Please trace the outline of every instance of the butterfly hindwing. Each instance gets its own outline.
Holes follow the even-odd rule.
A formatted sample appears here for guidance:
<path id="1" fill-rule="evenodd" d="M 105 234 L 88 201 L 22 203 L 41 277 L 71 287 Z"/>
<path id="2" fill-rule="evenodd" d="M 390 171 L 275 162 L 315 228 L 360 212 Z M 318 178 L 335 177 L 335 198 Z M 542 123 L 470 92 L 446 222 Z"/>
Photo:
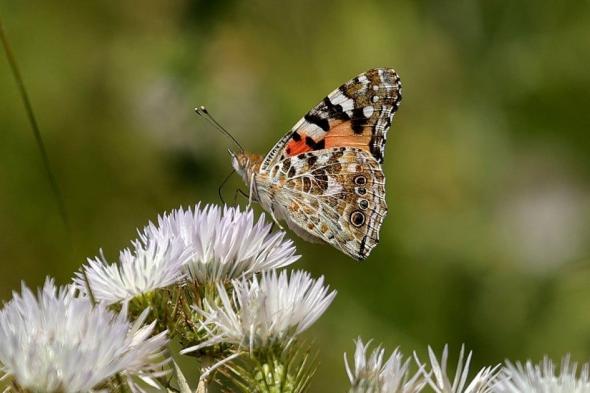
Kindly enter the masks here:
<path id="1" fill-rule="evenodd" d="M 270 171 L 270 181 L 283 184 L 276 198 L 286 210 L 283 214 L 290 228 L 305 239 L 313 241 L 322 241 L 330 244 L 357 260 L 365 259 L 379 241 L 379 230 L 387 211 L 385 199 L 384 177 L 379 164 L 370 153 L 360 148 L 348 147 L 340 147 L 302 153 L 292 157 L 287 157 L 273 166 Z"/>
<path id="2" fill-rule="evenodd" d="M 394 70 L 385 68 L 376 68 L 361 74 L 336 89 L 311 110 L 274 146 L 263 161 L 261 170 L 269 169 L 275 163 L 302 153 L 345 146 L 355 147 L 370 153 L 379 164 L 383 161 L 386 136 L 395 112 L 401 101 L 401 81 Z"/>

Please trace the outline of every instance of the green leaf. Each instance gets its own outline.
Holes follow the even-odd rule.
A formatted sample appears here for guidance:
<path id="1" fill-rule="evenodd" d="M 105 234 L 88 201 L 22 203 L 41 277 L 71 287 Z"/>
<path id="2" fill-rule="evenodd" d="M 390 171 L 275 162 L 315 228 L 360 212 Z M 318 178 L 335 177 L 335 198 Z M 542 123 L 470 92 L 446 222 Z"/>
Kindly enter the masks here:
<path id="1" fill-rule="evenodd" d="M 189 385 L 188 384 L 186 379 L 176 362 L 173 362 L 174 366 L 174 370 L 179 388 L 180 392 L 181 393 L 192 393 Z"/>

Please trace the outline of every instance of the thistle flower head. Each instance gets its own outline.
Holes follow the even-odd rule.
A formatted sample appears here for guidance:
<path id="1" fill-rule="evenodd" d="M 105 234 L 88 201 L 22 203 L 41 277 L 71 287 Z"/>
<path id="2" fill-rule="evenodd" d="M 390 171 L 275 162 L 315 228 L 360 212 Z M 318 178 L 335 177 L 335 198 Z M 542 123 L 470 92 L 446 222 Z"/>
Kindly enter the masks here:
<path id="1" fill-rule="evenodd" d="M 314 280 L 307 272 L 297 271 L 291 273 L 271 271 L 262 274 L 260 278 L 255 276 L 250 279 L 243 278 L 232 282 L 233 290 L 231 296 L 222 284 L 217 285 L 221 305 L 212 305 L 206 299 L 204 309 L 194 308 L 204 319 L 203 326 L 207 331 L 209 339 L 201 345 L 184 349 L 184 353 L 221 342 L 230 343 L 252 350 L 269 346 L 277 343 L 288 346 L 292 339 L 312 325 L 325 311 L 336 295 L 335 291 L 329 292 L 329 288 L 325 286 L 323 277 Z"/>
<path id="2" fill-rule="evenodd" d="M 151 224 L 144 229 L 143 234 L 147 238 L 170 239 L 179 239 L 186 247 L 194 251 L 186 266 L 192 279 L 199 283 L 227 281 L 249 274 L 280 268 L 288 265 L 298 260 L 292 241 L 285 239 L 285 232 L 279 231 L 271 234 L 271 225 L 266 222 L 263 215 L 255 223 L 253 210 L 241 211 L 235 208 L 207 205 L 202 209 L 199 204 L 193 209 L 178 209 L 158 217 L 157 225 Z"/>
<path id="3" fill-rule="evenodd" d="M 540 364 L 534 365 L 530 360 L 523 364 L 519 362 L 515 364 L 507 361 L 503 371 L 506 378 L 498 384 L 494 390 L 498 393 L 590 393 L 590 365 L 586 362 L 579 368 L 577 362 L 571 362 L 569 355 L 567 355 L 562 359 L 560 369 L 558 374 L 554 363 L 546 356 Z"/>
<path id="4" fill-rule="evenodd" d="M 349 365 L 346 353 L 344 358 L 346 369 L 351 385 L 350 393 L 419 393 L 427 383 L 422 368 L 412 376 L 409 375 L 410 359 L 404 361 L 402 353 L 396 349 L 384 364 L 384 350 L 380 345 L 368 355 L 369 342 L 364 344 L 360 338 L 356 340 L 356 347 L 354 357 L 354 369 Z"/>
<path id="5" fill-rule="evenodd" d="M 94 259 L 89 259 L 87 265 L 82 267 L 82 271 L 75 274 L 74 285 L 83 293 L 87 292 L 86 277 L 92 294 L 97 301 L 109 304 L 129 300 L 141 294 L 145 294 L 160 288 L 166 287 L 180 281 L 185 276 L 184 265 L 190 256 L 190 249 L 176 239 L 161 237 L 141 235 L 140 239 L 133 242 L 133 249 L 127 248 L 120 252 L 119 263 L 108 264 L 103 255 Z"/>
<path id="6" fill-rule="evenodd" d="M 447 373 L 448 347 L 445 345 L 440 363 L 437 359 L 436 355 L 433 350 L 429 347 L 429 355 L 432 371 L 428 382 L 432 388 L 437 393 L 489 393 L 493 391 L 493 387 L 499 382 L 499 365 L 492 367 L 485 367 L 480 370 L 466 387 L 472 354 L 470 351 L 463 363 L 465 349 L 463 345 L 461 349 L 454 379 L 451 381 Z"/>
<path id="7" fill-rule="evenodd" d="M 21 295 L 16 293 L 0 312 L 0 362 L 3 372 L 13 378 L 19 387 L 33 391 L 56 392 L 87 392 L 116 374 L 154 376 L 161 374 L 163 348 L 167 343 L 166 332 L 154 335 L 154 324 L 142 326 L 145 314 L 132 325 L 128 320 L 125 312 L 114 314 L 102 304 L 93 306 L 86 297 L 76 297 L 73 286 L 57 288 L 51 279 L 47 279 L 42 290 L 36 296 L 23 283 Z"/>

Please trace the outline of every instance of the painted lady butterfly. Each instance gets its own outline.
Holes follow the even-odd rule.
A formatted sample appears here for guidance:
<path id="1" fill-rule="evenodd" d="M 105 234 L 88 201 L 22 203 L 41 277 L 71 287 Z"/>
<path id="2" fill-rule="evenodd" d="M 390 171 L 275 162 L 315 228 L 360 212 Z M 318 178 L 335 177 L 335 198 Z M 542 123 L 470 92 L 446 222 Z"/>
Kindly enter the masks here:
<path id="1" fill-rule="evenodd" d="M 379 231 L 387 211 L 385 196 L 385 178 L 380 165 L 383 161 L 386 136 L 395 112 L 400 105 L 402 91 L 400 79 L 393 69 L 376 68 L 359 75 L 332 92 L 301 119 L 285 136 L 280 139 L 265 157 L 244 152 L 233 153 L 232 165 L 249 187 L 251 200 L 259 202 L 264 209 L 270 213 L 275 221 L 285 220 L 289 228 L 305 240 L 330 244 L 355 259 L 364 260 L 379 241 Z"/>

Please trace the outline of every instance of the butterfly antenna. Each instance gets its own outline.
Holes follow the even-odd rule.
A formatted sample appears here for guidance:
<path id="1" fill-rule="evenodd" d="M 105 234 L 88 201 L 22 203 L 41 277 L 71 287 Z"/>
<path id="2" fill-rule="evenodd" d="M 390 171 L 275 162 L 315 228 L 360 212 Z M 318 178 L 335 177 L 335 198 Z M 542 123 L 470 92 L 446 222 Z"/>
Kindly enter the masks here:
<path id="1" fill-rule="evenodd" d="M 224 186 L 230 178 L 235 172 L 235 170 L 232 170 L 224 179 L 218 189 L 218 194 L 221 201 L 225 206 L 226 203 L 223 198 L 222 194 L 222 190 Z"/>
<path id="2" fill-rule="evenodd" d="M 220 123 L 215 120 L 204 106 L 199 107 L 195 108 L 195 112 L 200 116 L 204 118 L 222 133 L 230 138 L 238 147 L 243 154 L 244 149 L 234 136 L 231 135 Z"/>

